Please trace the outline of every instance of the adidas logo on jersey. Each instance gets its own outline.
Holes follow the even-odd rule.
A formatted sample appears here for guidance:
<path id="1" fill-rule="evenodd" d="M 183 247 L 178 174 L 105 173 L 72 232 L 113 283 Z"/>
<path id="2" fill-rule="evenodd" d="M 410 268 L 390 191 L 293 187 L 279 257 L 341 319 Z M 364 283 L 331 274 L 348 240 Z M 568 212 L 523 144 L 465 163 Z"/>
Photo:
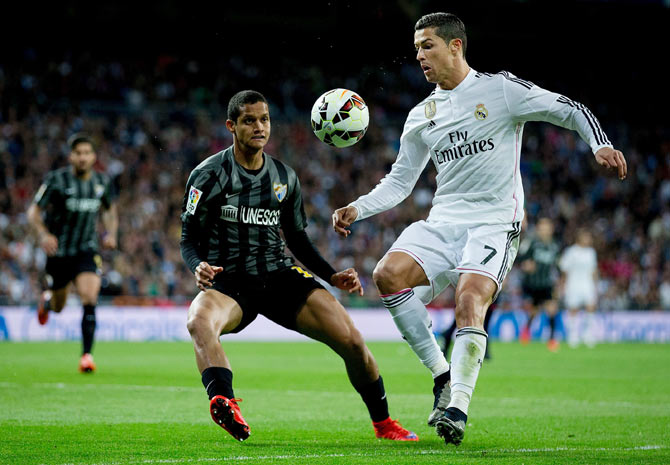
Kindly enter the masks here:
<path id="1" fill-rule="evenodd" d="M 436 123 L 432 120 L 430 120 L 428 125 L 427 128 L 428 129 L 432 129 L 436 127 Z"/>

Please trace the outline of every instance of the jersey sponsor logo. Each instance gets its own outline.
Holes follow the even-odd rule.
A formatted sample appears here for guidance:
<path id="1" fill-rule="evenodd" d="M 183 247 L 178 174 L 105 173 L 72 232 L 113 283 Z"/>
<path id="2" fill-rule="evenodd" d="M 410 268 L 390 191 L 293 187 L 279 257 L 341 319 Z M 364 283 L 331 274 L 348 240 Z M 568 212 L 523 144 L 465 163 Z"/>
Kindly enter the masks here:
<path id="1" fill-rule="evenodd" d="M 221 207 L 221 219 L 231 222 L 238 222 L 238 207 L 231 205 L 226 205 Z"/>
<path id="2" fill-rule="evenodd" d="M 287 190 L 287 185 L 285 184 L 277 183 L 273 183 L 273 189 L 276 196 L 279 202 L 283 201 L 286 196 Z"/>
<path id="3" fill-rule="evenodd" d="M 100 184 L 96 184 L 94 187 L 94 189 L 95 197 L 100 198 L 102 197 L 105 191 L 105 189 L 104 185 Z"/>
<path id="4" fill-rule="evenodd" d="M 495 149 L 495 144 L 492 138 L 484 140 L 476 140 L 468 141 L 468 131 L 455 131 L 448 134 L 450 141 L 454 145 L 450 148 L 441 150 L 433 149 L 437 163 L 440 164 L 444 163 L 491 150 Z"/>
<path id="5" fill-rule="evenodd" d="M 481 121 L 486 119 L 487 118 L 489 113 L 484 104 L 477 104 L 475 110 L 474 115 L 476 119 Z"/>
<path id="6" fill-rule="evenodd" d="M 66 206 L 67 210 L 75 212 L 97 212 L 100 206 L 100 199 L 87 199 L 67 198 L 66 201 Z"/>
<path id="7" fill-rule="evenodd" d="M 434 101 L 430 101 L 426 103 L 424 110 L 425 115 L 427 119 L 431 119 L 435 116 L 436 112 L 436 102 Z"/>
<path id="8" fill-rule="evenodd" d="M 202 191 L 201 191 L 193 186 L 191 186 L 186 207 L 187 212 L 194 216 L 199 200 L 202 196 Z"/>
<path id="9" fill-rule="evenodd" d="M 238 207 L 230 205 L 221 206 L 221 219 L 230 222 L 239 222 L 244 224 L 248 224 L 264 226 L 279 226 L 280 210 L 242 206 Z"/>

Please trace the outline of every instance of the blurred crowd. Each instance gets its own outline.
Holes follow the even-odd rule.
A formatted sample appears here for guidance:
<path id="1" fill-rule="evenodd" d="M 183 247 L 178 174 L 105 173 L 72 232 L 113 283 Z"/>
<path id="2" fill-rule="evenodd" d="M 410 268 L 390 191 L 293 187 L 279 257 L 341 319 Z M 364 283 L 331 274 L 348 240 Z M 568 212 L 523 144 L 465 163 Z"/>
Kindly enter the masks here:
<path id="1" fill-rule="evenodd" d="M 391 63 L 388 68 L 363 68 L 356 79 L 325 72 L 320 68 L 288 63 L 272 70 L 257 68 L 235 57 L 216 65 L 167 55 L 140 62 L 102 61 L 88 55 L 65 56 L 56 60 L 27 50 L 20 64 L 0 66 L 0 304 L 32 304 L 39 294 L 45 257 L 27 226 L 26 212 L 33 196 L 48 171 L 67 164 L 67 139 L 73 132 L 86 131 L 96 141 L 98 157 L 96 169 L 107 173 L 114 181 L 120 217 L 119 249 L 104 252 L 103 288 L 101 298 L 119 303 L 184 304 L 197 293 L 193 278 L 182 261 L 179 250 L 181 204 L 188 175 L 201 160 L 233 143 L 225 125 L 227 99 L 240 89 L 251 88 L 264 92 L 271 102 L 272 134 L 266 151 L 295 168 L 301 181 L 306 211 L 309 218 L 308 234 L 335 268 L 357 267 L 365 288 L 365 297 L 340 295 L 347 306 L 379 306 L 377 293 L 370 277 L 377 262 L 407 224 L 427 216 L 435 187 L 435 169 L 429 164 L 410 197 L 398 207 L 354 225 L 354 234 L 344 241 L 331 230 L 331 212 L 367 192 L 387 173 L 396 157 L 402 125 L 409 109 L 431 91 L 414 63 Z M 527 225 L 523 235 L 532 236 L 537 219 L 545 215 L 555 221 L 555 239 L 564 247 L 573 243 L 576 229 L 586 225 L 593 232 L 599 264 L 599 308 L 605 310 L 630 309 L 670 309 L 670 135 L 662 128 L 614 119 L 608 102 L 584 102 L 598 116 L 609 137 L 626 154 L 630 174 L 624 183 L 597 166 L 588 148 L 576 134 L 547 124 L 526 124 L 521 166 L 526 192 Z M 310 131 L 309 110 L 314 100 L 327 89 L 344 86 L 361 92 L 371 109 L 371 127 L 362 141 L 351 149 L 335 149 L 319 142 Z M 510 308 L 522 305 L 519 269 L 512 270 L 499 303 Z M 446 291 L 435 304 L 449 307 L 453 302 L 453 291 Z"/>

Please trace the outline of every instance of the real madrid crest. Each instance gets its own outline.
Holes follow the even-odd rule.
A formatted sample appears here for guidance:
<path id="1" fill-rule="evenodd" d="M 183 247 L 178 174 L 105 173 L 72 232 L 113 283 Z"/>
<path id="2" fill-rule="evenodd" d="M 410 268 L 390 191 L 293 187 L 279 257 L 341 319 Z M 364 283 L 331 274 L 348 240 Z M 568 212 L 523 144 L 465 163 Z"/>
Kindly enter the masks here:
<path id="1" fill-rule="evenodd" d="M 485 104 L 478 104 L 476 107 L 474 114 L 476 119 L 479 120 L 483 120 L 487 118 L 488 116 L 488 111 L 484 105 Z"/>
<path id="2" fill-rule="evenodd" d="M 426 103 L 425 108 L 425 114 L 426 118 L 430 119 L 434 117 L 436 113 L 436 102 L 434 101 L 430 101 Z"/>

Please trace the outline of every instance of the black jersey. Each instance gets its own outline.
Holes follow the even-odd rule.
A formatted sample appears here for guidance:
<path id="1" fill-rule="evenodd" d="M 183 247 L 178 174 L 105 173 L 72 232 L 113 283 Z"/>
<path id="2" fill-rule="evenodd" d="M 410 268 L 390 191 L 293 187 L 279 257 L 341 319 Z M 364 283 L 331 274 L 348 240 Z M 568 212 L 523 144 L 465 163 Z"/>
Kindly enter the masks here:
<path id="1" fill-rule="evenodd" d="M 224 268 L 224 273 L 238 273 L 258 275 L 292 266 L 294 261 L 284 253 L 285 244 L 280 235 L 280 228 L 286 233 L 302 231 L 307 225 L 298 178 L 293 169 L 263 152 L 263 166 L 258 174 L 250 174 L 235 161 L 232 146 L 225 150 L 209 157 L 194 169 L 189 177 L 182 206 L 182 251 L 192 244 L 196 249 L 194 254 L 184 254 L 188 266 L 193 272 L 201 260 Z"/>
<path id="2" fill-rule="evenodd" d="M 545 289 L 554 287 L 557 276 L 557 263 L 559 258 L 560 246 L 553 240 L 548 243 L 546 243 L 538 239 L 530 239 L 521 245 L 519 261 L 532 260 L 535 262 L 535 271 L 531 273 L 524 273 L 523 278 L 523 286 L 527 289 Z"/>
<path id="3" fill-rule="evenodd" d="M 73 256 L 83 252 L 98 251 L 98 242 L 96 224 L 99 211 L 101 206 L 108 210 L 111 204 L 111 184 L 109 179 L 106 175 L 93 171 L 88 179 L 84 180 L 76 176 L 72 167 L 65 167 L 49 173 L 35 196 L 34 201 L 46 214 L 45 225 L 50 233 L 56 236 L 58 240 L 58 250 L 55 256 Z"/>

